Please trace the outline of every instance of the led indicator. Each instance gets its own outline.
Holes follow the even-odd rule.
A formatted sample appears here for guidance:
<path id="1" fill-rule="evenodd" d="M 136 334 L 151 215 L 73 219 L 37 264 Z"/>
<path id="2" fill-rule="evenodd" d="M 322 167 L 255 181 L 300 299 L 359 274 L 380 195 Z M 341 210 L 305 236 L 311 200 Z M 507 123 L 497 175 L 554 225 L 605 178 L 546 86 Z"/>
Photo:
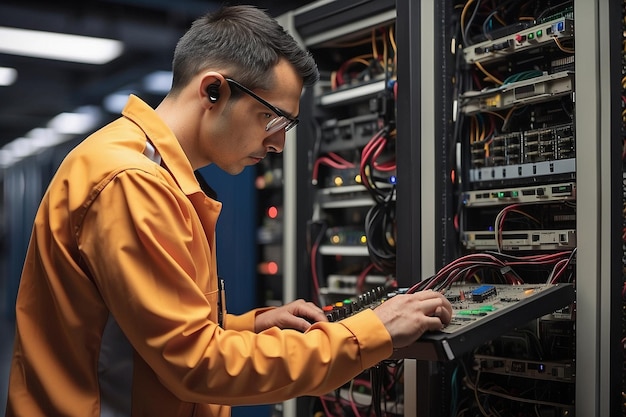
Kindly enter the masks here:
<path id="1" fill-rule="evenodd" d="M 339 176 L 338 176 L 334 178 L 334 181 L 333 181 L 336 186 L 342 186 L 343 184 L 343 179 Z"/>
<path id="2" fill-rule="evenodd" d="M 268 261 L 266 262 L 262 262 L 258 264 L 257 269 L 260 274 L 269 275 L 276 275 L 278 272 L 278 265 L 276 262 L 272 261 Z"/>
<path id="3" fill-rule="evenodd" d="M 276 219 L 278 216 L 278 211 L 277 207 L 273 206 L 272 206 L 267 209 L 267 213 L 268 217 L 272 219 Z"/>
<path id="4" fill-rule="evenodd" d="M 275 262 L 268 262 L 268 271 L 270 275 L 274 275 L 278 273 L 278 264 Z"/>

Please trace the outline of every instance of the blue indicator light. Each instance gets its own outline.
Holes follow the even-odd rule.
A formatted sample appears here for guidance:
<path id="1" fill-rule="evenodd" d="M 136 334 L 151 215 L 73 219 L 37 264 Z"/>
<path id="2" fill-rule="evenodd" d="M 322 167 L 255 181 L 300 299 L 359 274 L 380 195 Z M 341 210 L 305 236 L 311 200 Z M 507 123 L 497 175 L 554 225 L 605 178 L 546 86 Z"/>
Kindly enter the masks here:
<path id="1" fill-rule="evenodd" d="M 393 175 L 389 177 L 389 183 L 391 184 L 395 184 L 397 183 L 397 179 L 395 175 Z"/>

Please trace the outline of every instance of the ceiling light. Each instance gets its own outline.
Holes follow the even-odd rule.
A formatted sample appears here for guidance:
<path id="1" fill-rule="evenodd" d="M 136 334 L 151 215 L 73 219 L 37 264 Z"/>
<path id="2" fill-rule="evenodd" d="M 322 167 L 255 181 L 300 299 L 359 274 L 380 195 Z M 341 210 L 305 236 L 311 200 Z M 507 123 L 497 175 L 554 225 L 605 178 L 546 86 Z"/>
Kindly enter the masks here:
<path id="1" fill-rule="evenodd" d="M 67 112 L 61 113 L 51 119 L 47 126 L 60 134 L 67 135 L 82 135 L 91 131 L 97 127 L 100 122 L 100 112 L 98 107 L 94 106 L 84 106 L 77 109 L 73 112 Z"/>
<path id="2" fill-rule="evenodd" d="M 83 106 L 76 109 L 72 112 L 67 112 L 61 113 L 51 119 L 45 128 L 40 127 L 32 129 L 23 137 L 18 138 L 4 145 L 0 150 L 0 168 L 6 168 L 19 161 L 25 158 L 57 145 L 75 138 L 79 135 L 82 135 L 90 132 L 97 128 L 101 122 L 102 113 L 99 107 L 95 106 Z"/>
<path id="3" fill-rule="evenodd" d="M 137 94 L 137 92 L 133 90 L 121 90 L 110 94 L 105 97 L 102 104 L 104 109 L 109 113 L 117 115 L 121 113 L 127 103 L 129 99 L 129 94 Z"/>
<path id="4" fill-rule="evenodd" d="M 164 95 L 168 93 L 172 85 L 173 76 L 171 71 L 156 71 L 145 76 L 143 80 L 143 85 L 146 91 L 151 93 Z"/>
<path id="5" fill-rule="evenodd" d="M 104 64 L 118 57 L 123 52 L 123 42 L 115 40 L 58 33 L 28 30 L 15 28 L 0 27 L 0 53 L 10 54 L 92 64 Z"/>
<path id="6" fill-rule="evenodd" d="M 7 86 L 11 85 L 16 81 L 17 77 L 17 70 L 13 68 L 7 67 L 0 67 L 0 86 Z"/>

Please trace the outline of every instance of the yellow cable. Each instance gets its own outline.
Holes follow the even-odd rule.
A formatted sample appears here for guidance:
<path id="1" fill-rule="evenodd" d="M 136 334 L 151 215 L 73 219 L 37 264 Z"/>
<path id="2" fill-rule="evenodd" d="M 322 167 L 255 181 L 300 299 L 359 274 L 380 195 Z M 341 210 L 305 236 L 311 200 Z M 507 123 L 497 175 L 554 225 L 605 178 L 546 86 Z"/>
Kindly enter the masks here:
<path id="1" fill-rule="evenodd" d="M 560 50 L 564 52 L 573 54 L 576 51 L 572 48 L 567 48 L 562 45 L 560 41 L 557 37 L 553 37 L 554 40 L 557 46 Z"/>
<path id="2" fill-rule="evenodd" d="M 377 48 L 376 41 L 375 29 L 372 29 L 371 33 L 372 53 L 375 60 L 379 59 L 378 58 L 378 52 Z"/>
<path id="3" fill-rule="evenodd" d="M 471 5 L 472 4 L 474 0 L 469 0 L 464 6 L 461 14 L 461 18 L 460 22 L 461 26 L 461 33 L 464 33 L 465 23 L 465 19 L 469 5 Z"/>
<path id="4" fill-rule="evenodd" d="M 502 85 L 503 83 L 504 82 L 500 80 L 494 76 L 485 69 L 480 62 L 475 62 L 476 67 L 487 76 L 488 79 L 499 85 Z"/>
<path id="5" fill-rule="evenodd" d="M 397 45 L 396 45 L 394 33 L 393 26 L 390 26 L 389 29 L 389 38 L 395 55 L 396 51 L 397 53 Z"/>

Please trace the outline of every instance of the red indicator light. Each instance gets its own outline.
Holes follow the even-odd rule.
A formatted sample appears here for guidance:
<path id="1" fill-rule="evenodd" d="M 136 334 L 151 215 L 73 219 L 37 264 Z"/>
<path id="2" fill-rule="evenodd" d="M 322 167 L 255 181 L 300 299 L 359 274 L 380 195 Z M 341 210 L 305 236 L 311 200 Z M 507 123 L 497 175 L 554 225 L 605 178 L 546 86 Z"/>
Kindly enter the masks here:
<path id="1" fill-rule="evenodd" d="M 273 275 L 277 274 L 278 272 L 278 265 L 276 262 L 270 261 L 272 262 L 268 262 L 267 265 L 268 274 Z"/>
<path id="2" fill-rule="evenodd" d="M 278 217 L 278 208 L 274 206 L 272 206 L 267 209 L 267 214 L 269 218 L 274 219 Z"/>
<path id="3" fill-rule="evenodd" d="M 276 262 L 272 261 L 266 261 L 268 262 L 263 262 L 259 263 L 257 267 L 257 271 L 261 274 L 268 275 L 276 275 L 278 272 L 278 265 Z"/>

